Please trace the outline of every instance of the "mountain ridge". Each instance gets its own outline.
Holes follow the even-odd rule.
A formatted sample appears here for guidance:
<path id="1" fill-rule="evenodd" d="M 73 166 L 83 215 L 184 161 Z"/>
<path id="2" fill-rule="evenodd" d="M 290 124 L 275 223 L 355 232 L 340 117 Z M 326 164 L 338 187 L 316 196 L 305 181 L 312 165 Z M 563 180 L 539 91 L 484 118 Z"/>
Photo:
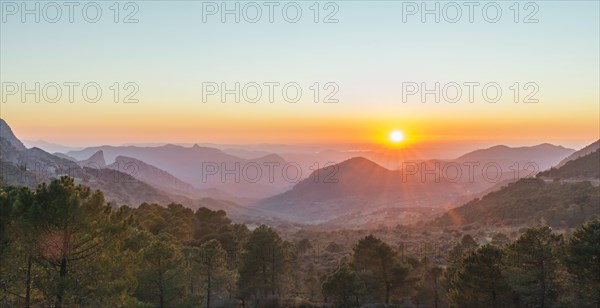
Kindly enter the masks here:
<path id="1" fill-rule="evenodd" d="M 537 178 L 522 179 L 487 194 L 480 198 L 476 198 L 461 206 L 451 209 L 439 218 L 430 223 L 431 226 L 444 227 L 452 226 L 459 227 L 468 225 L 489 226 L 520 226 L 546 224 L 557 228 L 574 227 L 596 216 L 600 216 L 600 181 L 590 181 L 589 176 L 590 171 L 595 178 L 600 178 L 600 148 L 596 151 L 568 162 L 564 166 L 539 173 Z"/>
<path id="2" fill-rule="evenodd" d="M 3 138 L 9 142 L 15 149 L 20 150 L 25 150 L 27 149 L 23 143 L 17 138 L 10 127 L 6 122 L 4 119 L 0 118 L 0 137 Z"/>
<path id="3" fill-rule="evenodd" d="M 591 153 L 599 149 L 600 147 L 600 139 L 595 142 L 590 144 L 583 148 L 573 153 L 567 157 L 560 161 L 558 165 L 555 166 L 558 168 L 564 166 L 567 162 L 573 160 Z"/>

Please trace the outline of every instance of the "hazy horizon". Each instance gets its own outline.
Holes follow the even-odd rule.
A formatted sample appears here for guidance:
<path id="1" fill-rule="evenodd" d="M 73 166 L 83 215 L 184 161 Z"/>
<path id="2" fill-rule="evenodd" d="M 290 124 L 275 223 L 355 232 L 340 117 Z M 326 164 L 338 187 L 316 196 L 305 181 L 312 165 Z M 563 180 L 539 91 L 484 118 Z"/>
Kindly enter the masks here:
<path id="1" fill-rule="evenodd" d="M 356 152 L 356 156 L 360 156 L 360 152 L 382 151 L 381 145 L 373 144 L 315 144 L 297 143 L 299 144 L 253 143 L 213 143 L 195 142 L 191 143 L 163 142 L 141 143 L 115 143 L 111 144 L 101 143 L 93 143 L 78 145 L 61 144 L 45 141 L 47 140 L 32 140 L 22 139 L 21 141 L 29 148 L 34 147 L 38 147 L 51 153 L 56 152 L 65 154 L 69 151 L 81 150 L 87 148 L 101 147 L 105 146 L 118 147 L 134 146 L 137 147 L 159 147 L 170 144 L 189 148 L 196 145 L 204 147 L 210 147 L 222 150 L 240 149 L 250 151 L 281 154 L 290 153 L 304 153 L 328 151 L 351 152 Z M 537 146 L 543 144 L 550 144 L 574 150 L 579 150 L 598 140 L 591 140 L 587 142 L 567 145 L 549 142 L 542 142 L 502 143 L 477 143 L 465 144 L 441 145 L 436 149 L 431 149 L 427 152 L 423 151 L 419 151 L 419 156 L 412 159 L 453 159 L 476 150 L 485 149 L 497 146 L 506 146 L 512 148 L 529 147 Z M 275 147 L 278 149 L 260 149 L 261 146 L 266 147 Z M 393 149 L 389 151 L 402 151 L 402 149 Z M 413 145 L 413 149 L 418 147 L 418 145 Z"/>

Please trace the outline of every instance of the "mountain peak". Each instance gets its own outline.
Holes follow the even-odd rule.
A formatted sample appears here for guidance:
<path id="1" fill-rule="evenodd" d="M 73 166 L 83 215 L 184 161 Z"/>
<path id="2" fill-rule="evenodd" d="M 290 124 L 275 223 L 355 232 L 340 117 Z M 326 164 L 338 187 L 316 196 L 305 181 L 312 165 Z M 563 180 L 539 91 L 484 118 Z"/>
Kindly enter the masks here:
<path id="1" fill-rule="evenodd" d="M 342 162 L 337 165 L 341 166 L 345 166 L 363 168 L 367 167 L 371 168 L 384 169 L 388 170 L 387 169 L 372 161 L 366 158 L 361 156 L 356 156 L 358 157 L 353 157 Z"/>
<path id="2" fill-rule="evenodd" d="M 99 150 L 96 152 L 86 160 L 80 162 L 80 166 L 81 165 L 89 167 L 95 166 L 96 167 L 104 167 L 106 166 L 106 162 L 104 156 L 104 152 L 101 150 Z"/>
<path id="3" fill-rule="evenodd" d="M 267 162 L 273 162 L 286 163 L 286 161 L 284 158 L 277 154 L 273 153 L 269 154 L 268 154 L 255 159 L 254 160 L 254 161 Z"/>
<path id="4" fill-rule="evenodd" d="M 27 149 L 19 139 L 15 136 L 10 127 L 4 120 L 0 118 L 0 138 L 4 138 L 5 139 L 13 146 L 18 150 L 22 151 Z"/>

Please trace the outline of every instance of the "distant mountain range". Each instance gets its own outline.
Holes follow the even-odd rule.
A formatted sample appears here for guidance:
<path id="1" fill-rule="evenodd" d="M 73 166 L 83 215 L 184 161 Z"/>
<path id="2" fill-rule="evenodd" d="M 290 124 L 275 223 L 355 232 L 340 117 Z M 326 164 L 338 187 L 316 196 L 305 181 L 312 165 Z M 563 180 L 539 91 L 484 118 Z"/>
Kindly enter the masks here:
<path id="1" fill-rule="evenodd" d="M 564 158 L 576 151 L 574 150 L 546 143 L 540 145 L 525 147 L 510 147 L 503 145 L 494 146 L 486 149 L 476 150 L 461 156 L 454 160 L 461 163 L 468 162 L 478 162 L 484 164 L 490 162 L 498 163 L 504 171 L 517 164 L 521 166 L 531 162 L 536 164 L 540 172 L 554 166 Z"/>
<path id="2" fill-rule="evenodd" d="M 82 183 L 94 189 L 99 189 L 103 191 L 107 200 L 117 204 L 125 204 L 136 207 L 143 202 L 152 202 L 164 204 L 172 202 L 184 202 L 190 204 L 194 203 L 191 199 L 166 191 L 162 191 L 143 181 L 139 180 L 127 173 L 107 167 L 102 153 L 96 153 L 87 159 L 76 163 L 71 160 L 48 153 L 38 148 L 27 149 L 14 134 L 6 122 L 0 119 L 1 136 L 0 141 L 0 159 L 2 163 L 2 176 L 7 183 L 25 185 L 33 188 L 39 183 L 65 175 L 74 177 L 77 183 Z"/>
<path id="3" fill-rule="evenodd" d="M 62 157 L 48 153 L 38 148 L 27 149 L 14 134 L 6 122 L 0 118 L 0 170 L 1 180 L 6 184 L 27 186 L 34 189 L 39 183 L 48 181 L 61 176 L 72 176 L 78 184 L 83 184 L 92 188 L 102 190 L 106 200 L 116 205 L 127 205 L 136 207 L 145 202 L 166 205 L 173 202 L 182 204 L 195 209 L 204 206 L 216 210 L 223 209 L 227 211 L 233 219 L 247 219 L 259 217 L 271 217 L 268 213 L 242 207 L 233 202 L 204 197 L 195 199 L 188 197 L 185 193 L 197 194 L 193 187 L 171 175 L 165 171 L 139 160 L 123 156 L 118 156 L 113 164 L 107 165 L 102 151 L 96 152 L 86 158 L 76 162 L 68 156 Z"/>
<path id="4" fill-rule="evenodd" d="M 531 198 L 550 195 L 550 202 L 564 202 L 560 194 L 577 196 L 577 192 L 585 198 L 572 204 L 584 206 L 589 213 L 589 202 L 595 201 L 595 179 L 590 184 L 582 180 L 596 178 L 597 160 L 599 141 L 579 151 L 549 144 L 523 147 L 496 146 L 471 152 L 452 160 L 423 160 L 394 162 L 404 168 L 391 170 L 361 156 L 346 158 L 352 152 L 327 151 L 311 154 L 298 154 L 298 158 L 318 157 L 320 164 L 312 164 L 308 161 L 289 161 L 278 155 L 259 150 L 219 149 L 195 145 L 188 147 L 176 145 L 148 146 L 100 146 L 62 153 L 50 154 L 38 148 L 27 148 L 14 134 L 6 122 L 0 119 L 0 160 L 2 164 L 2 180 L 8 183 L 33 187 L 39 183 L 63 175 L 73 176 L 77 182 L 105 192 L 106 199 L 117 204 L 127 204 L 134 207 L 144 202 L 163 204 L 177 202 L 191 208 L 205 207 L 225 210 L 235 219 L 272 221 L 278 219 L 301 223 L 372 228 L 380 225 L 391 226 L 399 224 L 410 225 L 443 215 L 436 221 L 435 226 L 462 226 L 477 223 L 524 223 L 525 217 L 514 217 L 507 221 L 506 215 L 521 206 L 536 203 Z M 291 164 L 300 165 L 304 173 L 299 181 L 294 182 L 284 178 L 280 169 L 269 170 L 266 166 L 285 166 Z M 257 167 L 249 171 L 262 173 L 255 182 L 239 177 L 247 166 Z M 531 214 L 532 219 L 552 219 L 542 206 L 535 205 L 531 211 L 544 214 Z M 324 167 L 320 162 L 342 160 Z M 539 174 L 539 179 L 534 178 L 536 172 L 559 166 Z M 552 209 L 559 212 L 565 209 L 552 205 Z M 207 164 L 219 170 L 206 170 Z M 356 152 L 373 157 L 377 154 Z M 287 153 L 286 158 L 294 157 L 294 153 Z M 553 220 L 558 225 L 565 223 Z"/>
<path id="5" fill-rule="evenodd" d="M 114 163 L 107 166 L 103 151 L 99 150 L 87 159 L 77 162 L 81 167 L 99 168 L 105 168 L 114 170 L 125 173 L 136 179 L 147 183 L 157 188 L 167 192 L 189 196 L 194 196 L 196 193 L 193 186 L 185 182 L 180 180 L 166 171 L 137 159 L 124 156 L 117 156 Z"/>
<path id="6" fill-rule="evenodd" d="M 286 192 L 257 202 L 254 207 L 282 214 L 288 219 L 300 222 L 323 222 L 350 214 L 356 217 L 358 213 L 368 213 L 382 209 L 425 207 L 440 209 L 446 209 L 461 205 L 469 197 L 491 189 L 499 183 L 514 182 L 523 177 L 534 176 L 536 172 L 556 164 L 565 157 L 574 152 L 574 150 L 548 144 L 542 144 L 537 146 L 512 148 L 505 146 L 498 146 L 471 152 L 453 160 L 434 160 L 405 162 L 401 170 L 389 170 L 363 157 L 356 157 L 332 166 L 318 170 Z M 410 223 L 399 219 L 398 224 Z"/>
<path id="7" fill-rule="evenodd" d="M 228 154 L 218 149 L 198 146 L 186 147 L 168 144 L 163 146 L 149 147 L 127 146 L 104 146 L 88 148 L 78 151 L 71 151 L 66 153 L 69 157 L 73 157 L 79 160 L 83 160 L 101 151 L 108 162 L 114 162 L 118 156 L 128 157 L 157 167 L 167 172 L 199 189 L 214 189 L 239 198 L 262 198 L 276 194 L 289 188 L 292 184 L 282 176 L 282 168 L 288 163 L 281 156 L 270 154 L 253 159 L 245 159 Z"/>

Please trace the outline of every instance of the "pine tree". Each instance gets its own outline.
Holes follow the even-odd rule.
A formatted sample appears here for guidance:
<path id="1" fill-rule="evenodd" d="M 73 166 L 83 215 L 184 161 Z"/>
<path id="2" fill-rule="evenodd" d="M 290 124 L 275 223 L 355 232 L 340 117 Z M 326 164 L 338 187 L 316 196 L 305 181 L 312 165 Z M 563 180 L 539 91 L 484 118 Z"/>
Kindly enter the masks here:
<path id="1" fill-rule="evenodd" d="M 448 272 L 451 276 L 447 278 L 449 283 L 448 300 L 451 307 L 505 307 L 510 305 L 511 290 L 502 273 L 502 262 L 503 254 L 502 250 L 492 245 L 485 245 L 475 250 L 471 250 L 460 260 L 456 262 L 454 270 Z"/>
<path id="2" fill-rule="evenodd" d="M 566 253 L 564 262 L 568 270 L 575 279 L 579 292 L 584 298 L 580 306 L 593 306 L 600 307 L 600 218 L 596 218 L 575 230 L 566 247 Z"/>
<path id="3" fill-rule="evenodd" d="M 141 258 L 141 262 L 138 276 L 138 280 L 140 284 L 136 291 L 136 297 L 145 302 L 157 307 L 171 307 L 182 303 L 183 299 L 186 294 L 186 288 L 184 279 L 185 275 L 185 268 L 182 255 L 177 246 L 173 244 L 174 238 L 164 234 L 150 241 L 149 246 L 140 250 Z"/>
<path id="4" fill-rule="evenodd" d="M 238 289 L 239 291 L 238 296 L 243 299 L 249 298 L 253 295 L 258 299 L 265 299 L 269 295 L 273 296 L 278 292 L 280 279 L 285 272 L 285 255 L 282 241 L 278 234 L 266 225 L 262 225 L 254 230 L 245 246 L 239 271 Z"/>
<path id="5" fill-rule="evenodd" d="M 213 239 L 201 245 L 198 250 L 198 253 L 195 260 L 199 265 L 199 271 L 204 283 L 204 287 L 206 294 L 206 308 L 211 308 L 211 296 L 213 292 L 219 288 L 224 279 L 224 275 L 229 274 L 226 269 L 227 255 L 226 251 L 223 249 L 218 241 Z"/>
<path id="6" fill-rule="evenodd" d="M 562 243 L 562 237 L 553 233 L 549 227 L 535 227 L 527 229 L 525 233 L 508 247 L 506 256 L 507 276 L 510 284 L 518 296 L 519 305 L 524 306 L 547 307 L 551 307 L 557 304 L 560 286 L 558 276 L 560 263 L 558 261 L 558 253 Z"/>
<path id="7" fill-rule="evenodd" d="M 95 288 L 100 282 L 93 280 L 94 276 L 85 275 L 86 270 L 91 268 L 92 262 L 102 257 L 104 253 L 112 249 L 123 239 L 130 222 L 120 211 L 112 211 L 111 206 L 105 203 L 103 195 L 100 191 L 93 192 L 87 187 L 74 184 L 73 178 L 63 177 L 53 181 L 49 185 L 41 184 L 36 190 L 34 202 L 30 211 L 37 221 L 36 227 L 39 231 L 38 255 L 47 271 L 50 275 L 49 280 L 50 291 L 54 296 L 54 306 L 59 307 L 64 305 L 68 297 L 72 297 L 69 302 L 81 297 L 87 292 L 87 288 Z M 84 282 L 91 282 L 87 287 Z"/>
<path id="8" fill-rule="evenodd" d="M 332 297 L 336 307 L 348 308 L 353 307 L 359 307 L 361 303 L 361 298 L 366 292 L 365 284 L 357 273 L 353 269 L 348 263 L 342 263 L 335 271 L 322 278 L 322 293 L 327 297 Z"/>
<path id="9" fill-rule="evenodd" d="M 382 301 L 386 304 L 389 304 L 394 289 L 404 284 L 408 274 L 408 268 L 397 262 L 396 258 L 396 254 L 390 246 L 374 236 L 370 235 L 359 241 L 353 249 L 353 266 L 365 282 L 370 294 L 376 295 L 376 300 Z"/>

